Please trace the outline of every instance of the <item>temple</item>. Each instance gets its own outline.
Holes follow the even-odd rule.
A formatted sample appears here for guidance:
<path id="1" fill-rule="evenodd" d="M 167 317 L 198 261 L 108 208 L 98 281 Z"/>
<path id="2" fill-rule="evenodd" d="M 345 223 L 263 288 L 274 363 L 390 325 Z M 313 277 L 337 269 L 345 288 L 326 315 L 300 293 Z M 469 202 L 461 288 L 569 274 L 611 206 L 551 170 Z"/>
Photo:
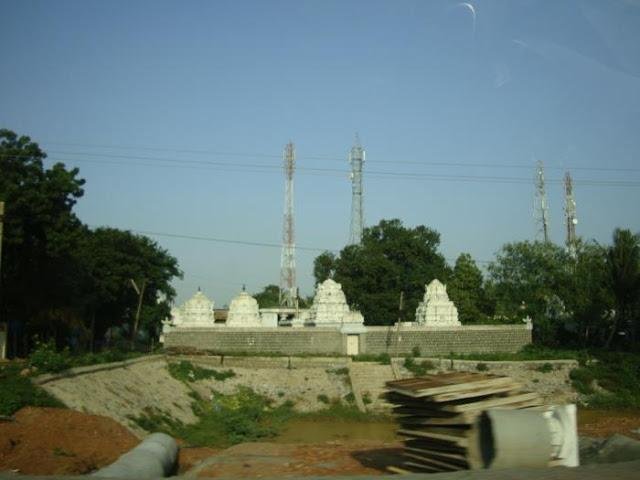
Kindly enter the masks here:
<path id="1" fill-rule="evenodd" d="M 229 309 L 226 322 L 226 326 L 231 327 L 261 327 L 262 325 L 261 317 L 257 300 L 244 290 L 232 300 Z"/>
<path id="2" fill-rule="evenodd" d="M 442 284 L 439 280 L 435 279 L 427 285 L 423 300 L 418 306 L 416 312 L 416 324 L 431 327 L 456 327 L 461 326 L 458 316 L 457 308 L 449 298 L 446 289 L 446 285 Z"/>
<path id="3" fill-rule="evenodd" d="M 331 279 L 328 279 L 317 286 L 313 304 L 305 316 L 304 321 L 305 326 L 337 327 L 341 329 L 347 329 L 356 330 L 364 325 L 364 319 L 361 313 L 357 311 L 351 311 L 347 303 L 345 295 L 340 284 Z"/>

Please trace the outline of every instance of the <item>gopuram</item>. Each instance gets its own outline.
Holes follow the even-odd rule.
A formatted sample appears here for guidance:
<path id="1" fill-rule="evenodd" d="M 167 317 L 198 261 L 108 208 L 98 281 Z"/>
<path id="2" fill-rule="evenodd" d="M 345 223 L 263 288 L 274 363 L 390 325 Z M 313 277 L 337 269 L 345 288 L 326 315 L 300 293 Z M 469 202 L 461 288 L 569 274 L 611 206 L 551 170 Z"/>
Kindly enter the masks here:
<path id="1" fill-rule="evenodd" d="M 364 319 L 361 313 L 357 311 L 351 311 L 347 303 L 345 295 L 340 284 L 331 279 L 328 279 L 317 286 L 313 304 L 305 316 L 304 321 L 304 326 L 327 327 L 336 327 L 343 331 L 364 331 Z"/>
<path id="2" fill-rule="evenodd" d="M 446 285 L 442 284 L 439 280 L 435 279 L 427 285 L 423 300 L 417 307 L 415 316 L 416 324 L 429 327 L 460 327 L 461 323 L 458 319 L 458 311 L 452 301 L 450 301 L 446 290 Z"/>

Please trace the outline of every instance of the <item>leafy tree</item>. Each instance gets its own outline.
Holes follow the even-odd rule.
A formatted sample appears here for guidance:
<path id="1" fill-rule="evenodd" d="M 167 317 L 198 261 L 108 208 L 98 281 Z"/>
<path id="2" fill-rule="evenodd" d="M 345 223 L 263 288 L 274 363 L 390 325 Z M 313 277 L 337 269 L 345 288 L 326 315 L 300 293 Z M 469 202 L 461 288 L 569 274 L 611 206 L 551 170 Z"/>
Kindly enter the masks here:
<path id="1" fill-rule="evenodd" d="M 87 231 L 82 243 L 78 256 L 85 270 L 84 296 L 85 306 L 91 317 L 92 329 L 98 337 L 102 337 L 108 328 L 127 324 L 131 333 L 138 299 L 138 295 L 132 285 L 131 279 L 140 287 L 145 283 L 141 316 L 141 325 L 154 336 L 160 329 L 161 320 L 170 314 L 169 302 L 175 297 L 175 291 L 171 284 L 171 280 L 182 275 L 175 258 L 149 238 L 126 231 L 110 228 L 100 228 L 93 231 Z"/>
<path id="2" fill-rule="evenodd" d="M 523 242 L 506 244 L 497 255 L 496 260 L 489 265 L 490 280 L 492 284 L 492 290 L 496 303 L 496 315 L 509 322 L 518 323 L 527 315 L 533 319 L 536 340 L 549 345 L 555 345 L 558 341 L 558 328 L 569 316 L 563 299 L 567 298 L 571 283 L 570 257 L 562 247 L 546 242 Z"/>
<path id="3" fill-rule="evenodd" d="M 321 283 L 329 278 L 332 278 L 334 273 L 335 267 L 336 258 L 334 254 L 328 251 L 324 252 L 314 259 L 314 268 L 313 272 L 316 283 L 317 284 Z"/>
<path id="4" fill-rule="evenodd" d="M 280 291 L 278 286 L 273 284 L 265 286 L 262 291 L 253 295 L 258 302 L 260 308 L 275 308 L 279 306 L 279 293 Z"/>
<path id="5" fill-rule="evenodd" d="M 613 234 L 613 243 L 607 253 L 607 262 L 609 277 L 609 284 L 615 299 L 616 311 L 612 328 L 606 343 L 607 349 L 611 344 L 615 333 L 622 327 L 631 337 L 631 341 L 634 345 L 637 339 L 638 322 L 638 309 L 640 297 L 640 236 L 632 234 L 631 230 L 621 229 L 616 229 Z"/>
<path id="6" fill-rule="evenodd" d="M 71 322 L 79 316 L 72 304 L 77 287 L 76 274 L 79 268 L 72 256 L 83 230 L 80 222 L 72 211 L 73 206 L 82 195 L 84 180 L 79 178 L 77 169 L 67 170 L 60 162 L 45 170 L 43 163 L 46 155 L 29 137 L 17 135 L 6 129 L 0 129 L 0 198 L 6 202 L 1 283 L 3 318 L 10 318 L 11 353 L 26 353 L 26 339 L 44 329 L 49 335 L 58 336 L 57 326 L 62 322 Z M 19 336 L 25 342 L 20 350 Z M 50 322 L 53 317 L 59 321 Z"/>
<path id="7" fill-rule="evenodd" d="M 444 258 L 437 250 L 440 240 L 439 233 L 424 226 L 409 228 L 403 226 L 399 219 L 381 221 L 377 226 L 365 228 L 361 245 L 350 245 L 344 248 L 334 262 L 334 279 L 340 283 L 351 306 L 361 311 L 368 325 L 387 325 L 397 322 L 400 293 L 404 292 L 403 320 L 412 319 L 416 308 L 424 293 L 425 284 L 436 278 L 446 282 L 450 273 Z"/>
<path id="8" fill-rule="evenodd" d="M 488 301 L 484 286 L 484 281 L 482 273 L 469 253 L 463 253 L 456 260 L 451 279 L 447 285 L 450 298 L 456 305 L 459 313 L 459 319 L 463 324 L 472 323 L 486 323 L 491 312 L 491 306 Z"/>

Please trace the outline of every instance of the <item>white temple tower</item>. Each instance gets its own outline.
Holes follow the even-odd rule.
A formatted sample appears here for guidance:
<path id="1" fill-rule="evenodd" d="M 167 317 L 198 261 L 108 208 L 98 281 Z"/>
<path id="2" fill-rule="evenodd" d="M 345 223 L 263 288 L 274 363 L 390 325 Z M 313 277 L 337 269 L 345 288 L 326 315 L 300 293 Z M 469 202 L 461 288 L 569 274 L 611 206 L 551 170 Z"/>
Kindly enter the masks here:
<path id="1" fill-rule="evenodd" d="M 423 300 L 418 306 L 416 310 L 416 320 L 417 324 L 425 326 L 442 327 L 454 327 L 461 326 L 458 316 L 457 308 L 449 298 L 446 289 L 446 285 L 442 284 L 439 280 L 435 279 L 427 285 Z"/>

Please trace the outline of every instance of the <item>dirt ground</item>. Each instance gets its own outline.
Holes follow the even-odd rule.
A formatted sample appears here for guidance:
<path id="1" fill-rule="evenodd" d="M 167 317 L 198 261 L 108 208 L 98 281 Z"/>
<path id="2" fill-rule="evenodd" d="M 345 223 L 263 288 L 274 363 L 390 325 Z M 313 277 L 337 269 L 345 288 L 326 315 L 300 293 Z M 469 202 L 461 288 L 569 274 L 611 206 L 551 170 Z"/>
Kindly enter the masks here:
<path id="1" fill-rule="evenodd" d="M 134 447 L 139 441 L 130 431 L 113 420 L 105 417 L 90 415 L 66 409 L 25 407 L 14 415 L 15 421 L 0 421 L 0 473 L 5 472 L 40 475 L 51 474 L 83 474 L 112 463 L 122 454 Z"/>
<path id="2" fill-rule="evenodd" d="M 16 413 L 14 421 L 0 421 L 0 472 L 43 475 L 48 474 L 83 474 L 109 464 L 136 445 L 139 440 L 124 427 L 109 418 L 63 409 L 27 407 Z M 206 448 L 182 448 L 180 455 L 180 472 L 200 477 L 236 477 L 253 478 L 283 476 L 357 475 L 386 473 L 386 466 L 397 462 L 401 452 L 401 442 L 366 440 L 346 440 L 309 444 L 248 443 L 221 450 Z M 614 433 L 619 433 L 640 439 L 640 412 L 587 412 L 579 416 L 579 434 L 593 437 L 607 437 Z"/>

